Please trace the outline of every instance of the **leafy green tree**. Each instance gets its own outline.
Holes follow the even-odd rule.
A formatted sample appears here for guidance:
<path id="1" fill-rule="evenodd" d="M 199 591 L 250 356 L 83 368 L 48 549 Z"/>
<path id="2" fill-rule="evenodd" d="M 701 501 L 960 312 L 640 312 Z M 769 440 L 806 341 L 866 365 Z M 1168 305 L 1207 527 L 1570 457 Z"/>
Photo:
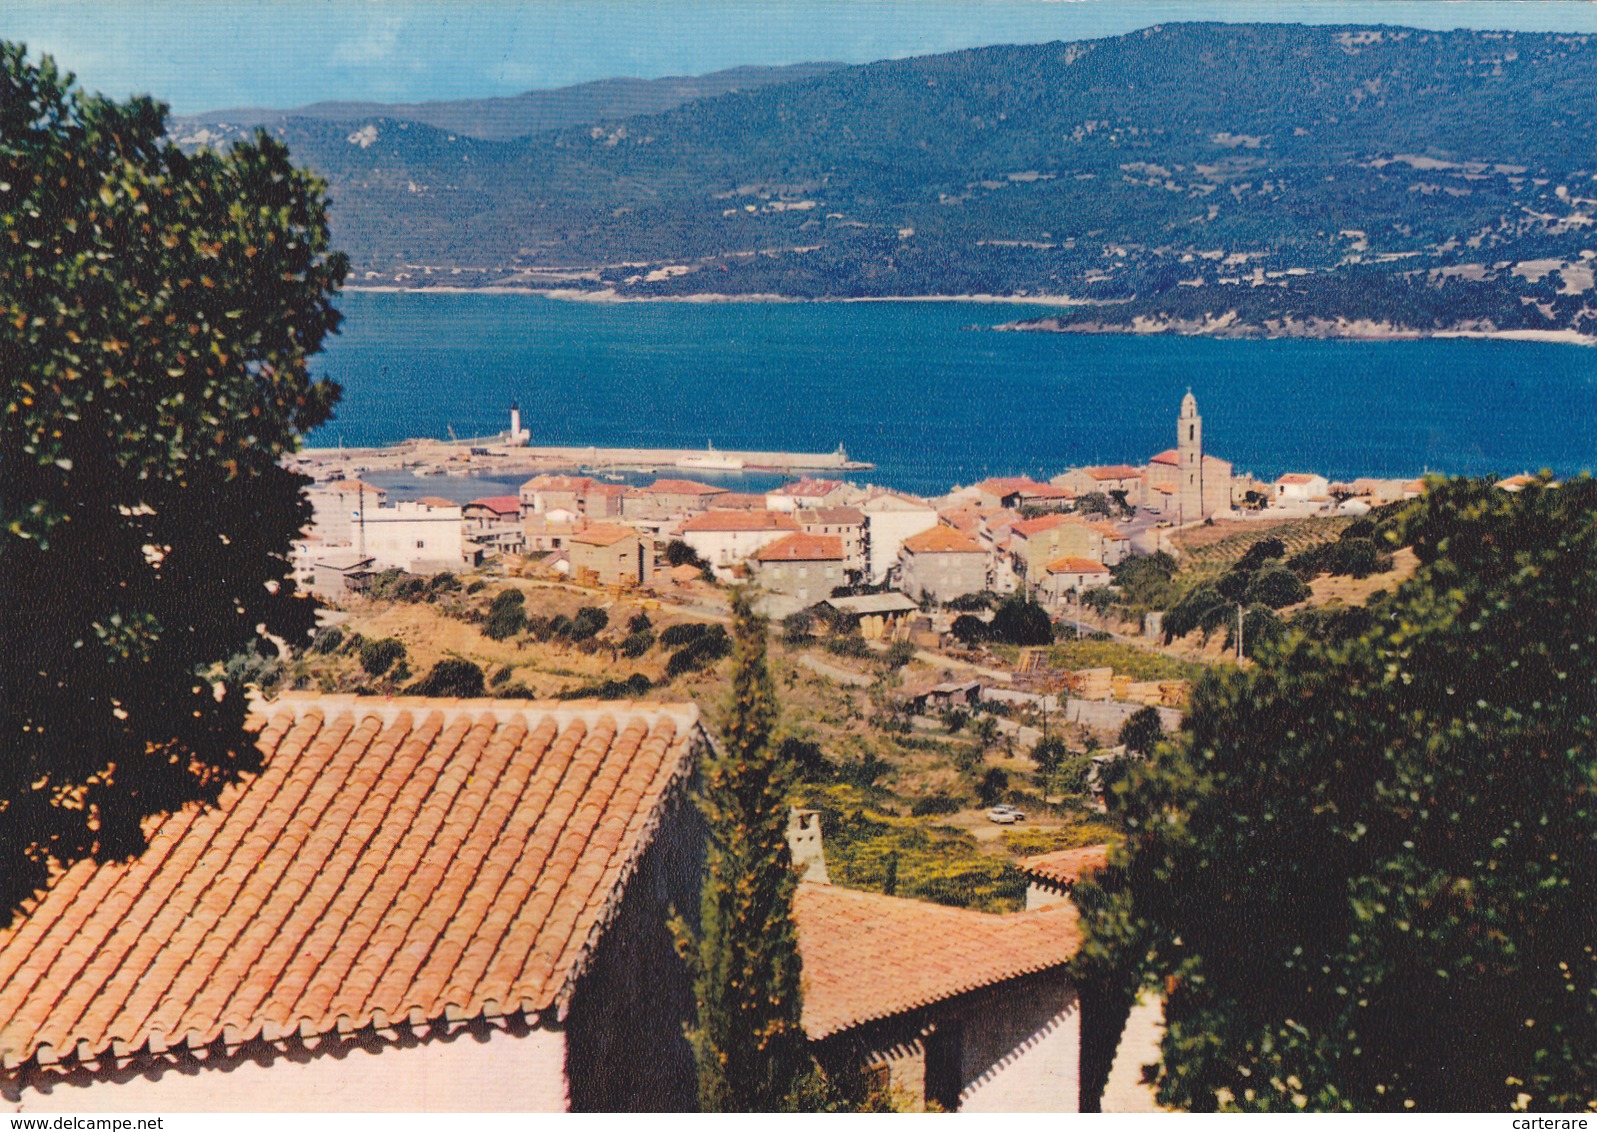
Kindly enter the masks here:
<path id="1" fill-rule="evenodd" d="M 1118 735 L 1118 741 L 1126 747 L 1128 751 L 1143 755 L 1151 754 L 1159 742 L 1164 740 L 1165 734 L 1160 714 L 1156 708 L 1146 705 L 1127 718 Z"/>
<path id="2" fill-rule="evenodd" d="M 697 1012 L 688 1034 L 698 1067 L 700 1105 L 705 1112 L 768 1112 L 796 1108 L 818 1078 L 802 1026 L 801 961 L 792 910 L 797 881 L 786 838 L 794 765 L 780 756 L 772 741 L 779 708 L 766 661 L 766 625 L 741 589 L 733 595 L 734 667 L 721 750 L 704 764 L 698 804 L 708 826 L 708 845 L 697 933 L 679 918 L 672 923 L 680 951 L 693 974 Z"/>
<path id="3" fill-rule="evenodd" d="M 304 433 L 329 418 L 338 387 L 311 379 L 307 364 L 339 320 L 331 302 L 347 270 L 344 257 L 330 253 L 323 186 L 264 133 L 228 152 L 186 155 L 165 138 L 165 107 L 145 98 L 120 103 L 80 92 L 49 60 L 31 63 L 20 45 L 0 43 L 0 520 L 0 734 L 0 919 L 45 883 L 51 869 L 84 858 L 124 858 L 144 848 L 143 819 L 215 795 L 260 758 L 244 728 L 247 697 L 224 663 L 255 648 L 270 656 L 269 635 L 303 646 L 314 628 L 313 603 L 297 594 L 288 557 L 291 541 L 311 519 L 300 478 L 279 465 Z"/>
<path id="4" fill-rule="evenodd" d="M 989 628 L 993 639 L 1020 646 L 1031 646 L 1048 644 L 1053 641 L 1053 627 L 1046 611 L 1038 604 L 1017 595 L 1004 600 L 996 610 Z"/>
<path id="5" fill-rule="evenodd" d="M 1597 1095 L 1597 851 L 1597 748 L 1597 482 L 1583 476 L 1556 489 L 1531 487 L 1514 496 L 1477 481 L 1437 481 L 1402 522 L 1420 564 L 1413 578 L 1373 601 L 1366 615 L 1311 618 L 1321 636 L 1290 629 L 1278 645 L 1262 649 L 1252 670 L 1215 672 L 1197 687 L 1186 731 L 1131 773 L 1111 801 L 1129 832 L 1126 855 L 1081 896 L 1089 931 L 1087 960 L 1170 981 L 1159 1088 L 1165 1102 L 1189 1108 L 1405 1110 L 1587 1110 Z"/>
<path id="6" fill-rule="evenodd" d="M 953 621 L 950 632 L 955 638 L 968 647 L 972 647 L 991 638 L 991 626 L 972 614 L 962 614 Z"/>

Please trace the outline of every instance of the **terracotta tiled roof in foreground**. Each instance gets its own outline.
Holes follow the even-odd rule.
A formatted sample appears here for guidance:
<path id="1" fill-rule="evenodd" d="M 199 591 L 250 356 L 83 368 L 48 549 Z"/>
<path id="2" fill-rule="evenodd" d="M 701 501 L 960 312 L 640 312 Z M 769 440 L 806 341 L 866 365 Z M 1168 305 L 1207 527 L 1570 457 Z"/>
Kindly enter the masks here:
<path id="1" fill-rule="evenodd" d="M 780 530 L 797 532 L 800 528 L 798 523 L 790 514 L 773 511 L 757 511 L 711 510 L 695 516 L 681 524 L 680 531 L 685 533 L 702 532 L 739 532 Z"/>
<path id="2" fill-rule="evenodd" d="M 1022 872 L 1054 884 L 1067 887 L 1072 886 L 1085 875 L 1103 868 L 1107 864 L 1109 847 L 1106 843 L 1056 851 L 1022 860 L 1018 865 Z"/>
<path id="3" fill-rule="evenodd" d="M 803 1023 L 810 1038 L 817 1039 L 1000 982 L 1060 966 L 1076 954 L 1082 939 L 1075 907 L 1067 902 L 1030 912 L 997 915 L 808 882 L 799 884 L 794 909 L 804 969 Z"/>
<path id="4" fill-rule="evenodd" d="M 1046 567 L 1047 572 L 1058 574 L 1064 573 L 1075 574 L 1105 574 L 1110 572 L 1106 566 L 1096 560 L 1072 556 L 1067 556 L 1048 563 Z"/>
<path id="5" fill-rule="evenodd" d="M 28 916 L 0 935 L 0 1050 L 6 1066 L 170 1048 L 314 1034 L 562 1008 L 671 798 L 686 780 L 701 732 L 693 705 L 287 696 L 260 709 L 258 744 L 268 757 L 262 773 L 225 790 L 216 808 L 187 808 L 161 822 L 143 856 L 127 864 L 80 862 L 60 876 Z"/>
<path id="6" fill-rule="evenodd" d="M 628 539 L 638 537 L 639 531 L 635 528 L 620 524 L 600 523 L 572 536 L 572 541 L 602 547 L 611 546 Z"/>

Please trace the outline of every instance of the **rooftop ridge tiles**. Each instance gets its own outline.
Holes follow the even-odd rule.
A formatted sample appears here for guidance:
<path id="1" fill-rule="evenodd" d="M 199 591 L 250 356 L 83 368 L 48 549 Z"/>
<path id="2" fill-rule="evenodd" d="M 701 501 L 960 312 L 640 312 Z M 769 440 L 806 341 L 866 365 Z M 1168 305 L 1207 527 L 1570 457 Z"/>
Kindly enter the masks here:
<path id="1" fill-rule="evenodd" d="M 338 845 L 346 838 L 357 837 L 362 848 L 349 856 L 343 868 L 331 863 L 322 867 L 305 900 L 300 907 L 316 908 L 317 921 L 321 923 L 344 890 L 343 882 L 358 866 L 371 840 L 394 805 L 394 798 L 376 790 L 376 782 L 396 774 L 408 776 L 419 756 L 405 757 L 406 748 L 416 752 L 414 718 L 406 712 L 382 730 L 364 758 L 358 764 L 350 786 L 358 798 L 357 806 L 344 822 Z M 300 954 L 310 933 L 293 932 L 287 927 L 301 910 L 296 907 L 279 924 L 257 914 L 252 915 L 201 992 L 191 1001 L 190 1009 L 204 1040 L 212 1039 L 228 1025 L 245 1032 L 253 1029 L 248 1015 L 239 1015 L 234 1002 L 246 979 L 272 939 L 282 936 L 301 940 Z M 367 829 L 364 835 L 354 832 L 360 827 Z M 265 901 L 256 900 L 257 913 Z M 342 860 L 344 855 L 334 854 L 334 861 Z"/>
<path id="2" fill-rule="evenodd" d="M 205 810 L 194 817 L 193 825 L 205 830 L 204 839 L 173 837 L 167 860 L 185 860 L 184 867 L 163 869 L 155 875 L 161 879 L 164 891 L 160 896 L 147 891 L 149 914 L 131 947 L 120 953 L 106 956 L 113 975 L 103 984 L 80 979 L 83 966 L 50 981 L 64 988 L 80 987 L 79 996 L 100 997 L 99 992 L 116 990 L 117 979 L 133 956 L 144 955 L 137 974 L 124 977 L 121 999 L 110 993 L 102 1005 L 112 1019 L 125 1008 L 128 997 L 144 988 L 151 960 L 160 954 L 162 943 L 182 914 L 169 906 L 171 894 L 191 887 L 202 893 L 215 874 L 208 877 L 194 871 L 194 861 L 212 852 L 225 828 L 216 810 Z M 41 999 L 20 1008 L 8 998 L 0 998 L 0 1017 L 7 1018 L 7 1028 L 15 1026 L 29 1036 L 26 1057 L 42 1044 L 62 1049 L 63 1043 L 41 1033 L 45 1025 L 39 1009 L 60 1003 L 59 997 L 48 1004 Z M 247 798 L 252 789 L 279 789 L 286 783 L 264 773 L 248 781 L 242 795 Z M 56 960 L 68 957 L 59 952 L 36 970 L 37 978 L 42 979 L 57 971 Z M 77 1007 L 78 1013 L 57 1026 L 63 1029 L 66 1022 L 78 1028 L 91 1004 L 86 1001 Z M 308 725 L 290 730 L 302 739 Z M 66 927 L 68 920 L 58 920 L 56 925 Z M 174 824 L 169 818 L 162 828 Z M 102 961 L 98 954 L 90 963 Z"/>
<path id="3" fill-rule="evenodd" d="M 319 763 L 309 791 L 267 856 L 258 860 L 231 892 L 220 891 L 213 883 L 205 895 L 223 904 L 217 918 L 191 916 L 168 943 L 180 957 L 191 956 L 174 971 L 148 1015 L 150 1028 L 179 1036 L 191 1032 L 186 1009 L 192 997 L 208 978 L 215 965 L 196 962 L 205 952 L 209 940 L 232 941 L 245 917 L 257 912 L 248 904 L 236 903 L 250 887 L 265 884 L 267 895 L 261 911 L 287 904 L 281 913 L 269 912 L 280 926 L 310 887 L 304 874 L 322 867 L 332 847 L 317 857 L 316 829 L 367 748 L 381 731 L 375 719 L 357 720 L 352 713 L 328 720 L 324 729 L 336 734 L 347 718 L 348 726 L 339 741 L 323 743 L 320 737 L 306 749 L 305 761 Z M 297 825 L 305 827 L 297 840 L 288 833 Z M 198 938 L 197 947 L 186 947 L 179 941 Z M 349 770 L 335 777 L 327 771 L 346 766 Z M 307 814 L 307 804 L 315 807 L 315 818 Z M 193 907 L 206 906 L 198 900 Z"/>
<path id="4" fill-rule="evenodd" d="M 424 756 L 393 801 L 395 819 L 414 834 L 426 829 L 415 822 L 424 799 L 433 788 L 440 770 L 451 757 L 470 728 L 469 720 L 458 719 L 452 724 L 439 712 L 432 712 L 412 733 L 410 743 L 420 746 Z M 285 1030 L 298 1021 L 293 1014 L 294 1002 L 272 994 L 282 973 L 299 953 L 304 942 L 277 937 L 268 942 L 245 985 L 251 996 L 236 1002 L 236 1007 L 259 1021 L 263 1032 L 268 1025 L 277 1030 Z M 380 874 L 385 880 L 363 895 L 352 919 L 356 919 L 368 900 L 381 900 L 386 910 L 411 874 L 409 868 L 401 872 L 393 863 L 410 852 L 402 839 L 387 847 L 382 861 L 390 867 Z M 357 967 L 345 969 L 346 982 L 359 979 L 364 972 Z M 416 857 L 423 853 L 427 840 L 419 836 L 413 839 Z M 430 777 L 423 777 L 416 771 L 431 766 Z"/>
<path id="5" fill-rule="evenodd" d="M 386 939 L 383 944 L 387 954 L 376 968 L 378 975 L 368 994 L 370 1004 L 391 1016 L 402 1016 L 417 1008 L 429 1019 L 437 1017 L 442 1008 L 425 997 L 415 983 L 415 973 L 426 959 L 426 954 L 411 955 L 422 946 L 417 930 L 422 927 L 420 914 L 428 901 L 424 896 L 415 918 L 408 924 L 396 923 L 392 947 Z M 556 761 L 554 765 L 569 761 L 586 731 L 586 727 L 576 724 L 564 727 L 555 721 L 559 729 L 545 757 Z M 428 892 L 421 869 L 414 869 L 408 879 L 399 899 L 414 891 Z M 401 954 L 406 956 L 403 966 L 399 960 Z"/>

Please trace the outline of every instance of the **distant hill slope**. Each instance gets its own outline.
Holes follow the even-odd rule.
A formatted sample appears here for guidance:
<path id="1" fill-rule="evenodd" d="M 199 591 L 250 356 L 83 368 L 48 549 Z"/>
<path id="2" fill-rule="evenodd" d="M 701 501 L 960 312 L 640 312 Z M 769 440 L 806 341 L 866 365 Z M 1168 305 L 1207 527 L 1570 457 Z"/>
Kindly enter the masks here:
<path id="1" fill-rule="evenodd" d="M 503 141 L 588 122 L 617 120 L 642 114 L 658 113 L 697 99 L 814 77 L 844 65 L 822 62 L 775 67 L 743 66 L 699 76 L 680 76 L 648 80 L 622 78 L 596 81 L 550 90 L 535 90 L 508 97 L 401 104 L 342 101 L 324 101 L 289 110 L 238 108 L 172 118 L 171 131 L 174 137 L 218 142 L 244 136 L 257 127 L 280 128 L 296 118 L 343 122 L 380 118 L 420 123 L 442 130 L 481 139 Z"/>
<path id="2" fill-rule="evenodd" d="M 491 142 L 387 117 L 340 121 L 292 118 L 276 126 L 296 153 L 331 178 L 337 237 L 353 255 L 356 283 L 565 286 L 636 296 L 773 293 L 802 297 L 989 293 L 1070 296 L 1097 304 L 1062 309 L 1063 327 L 1279 334 L 1454 329 L 1596 330 L 1597 40 L 1587 36 L 1181 23 L 1091 43 L 996 47 L 837 69 L 809 78 L 706 98 L 619 122 L 586 121 L 529 137 Z"/>

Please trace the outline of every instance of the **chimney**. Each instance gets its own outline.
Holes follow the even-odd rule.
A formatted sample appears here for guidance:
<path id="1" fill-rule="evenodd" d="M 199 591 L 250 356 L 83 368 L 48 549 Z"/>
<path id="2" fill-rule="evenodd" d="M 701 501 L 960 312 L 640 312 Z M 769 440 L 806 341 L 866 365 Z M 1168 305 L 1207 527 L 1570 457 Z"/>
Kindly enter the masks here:
<path id="1" fill-rule="evenodd" d="M 793 864 L 800 874 L 800 879 L 811 883 L 830 884 L 825 862 L 822 840 L 821 817 L 819 811 L 792 808 L 786 833 Z"/>

